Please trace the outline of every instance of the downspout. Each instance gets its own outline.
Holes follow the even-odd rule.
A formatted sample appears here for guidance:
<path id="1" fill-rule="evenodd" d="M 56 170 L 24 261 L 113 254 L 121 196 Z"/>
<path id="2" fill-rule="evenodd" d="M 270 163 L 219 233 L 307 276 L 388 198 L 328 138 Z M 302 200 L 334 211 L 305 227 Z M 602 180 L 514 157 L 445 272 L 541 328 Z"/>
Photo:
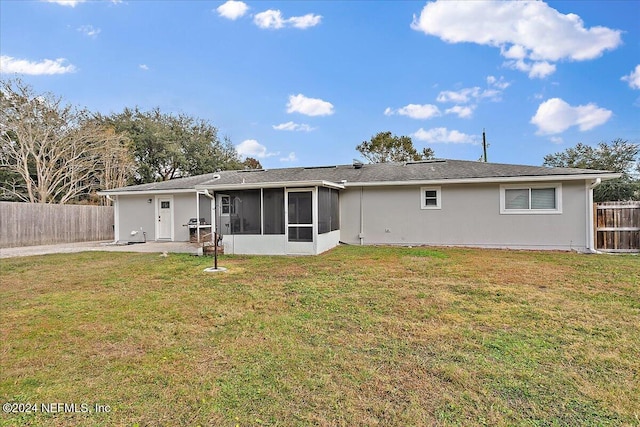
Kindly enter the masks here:
<path id="1" fill-rule="evenodd" d="M 601 178 L 597 178 L 597 179 L 587 186 L 587 208 L 588 218 L 587 225 L 588 223 L 587 237 L 588 247 L 587 245 L 588 252 L 593 253 L 601 253 L 594 247 L 596 246 L 595 242 L 594 229 L 595 225 L 594 223 L 593 200 L 593 191 L 597 186 L 601 184 Z"/>
<path id="2" fill-rule="evenodd" d="M 359 237 L 360 245 L 364 245 L 364 216 L 363 201 L 363 197 L 364 187 L 359 187 L 361 188 L 360 193 L 360 229 L 358 237 Z"/>
<path id="3" fill-rule="evenodd" d="M 203 194 L 208 197 L 213 201 L 212 218 L 211 217 L 212 227 L 211 231 L 212 235 L 212 238 L 216 239 L 217 233 L 217 219 L 216 221 L 217 209 L 215 196 L 210 193 L 208 189 L 204 189 Z M 216 173 L 213 177 L 214 181 L 220 179 L 220 175 Z M 217 250 L 217 241 L 215 244 L 216 252 Z"/>
<path id="4" fill-rule="evenodd" d="M 211 223 L 212 227 L 211 228 L 212 240 L 215 239 L 216 234 L 215 234 L 217 231 L 216 227 L 215 208 L 216 208 L 215 204 L 215 200 L 214 196 L 210 193 L 208 189 L 204 189 L 200 193 L 213 200 L 213 209 L 211 209 L 211 216 L 212 214 Z M 217 247 L 217 242 L 216 245 Z"/>
<path id="5" fill-rule="evenodd" d="M 200 243 L 200 207 L 199 198 L 200 192 L 196 191 L 196 234 L 197 242 Z"/>

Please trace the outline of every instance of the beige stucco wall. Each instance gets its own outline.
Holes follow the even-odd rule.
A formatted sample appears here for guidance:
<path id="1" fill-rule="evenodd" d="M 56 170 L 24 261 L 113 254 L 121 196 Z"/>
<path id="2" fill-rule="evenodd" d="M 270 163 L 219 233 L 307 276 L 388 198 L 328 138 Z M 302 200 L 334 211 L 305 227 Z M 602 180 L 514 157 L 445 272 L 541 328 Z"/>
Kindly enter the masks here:
<path id="1" fill-rule="evenodd" d="M 445 245 L 542 249 L 585 250 L 587 218 L 585 181 L 562 182 L 562 214 L 500 214 L 500 184 L 441 185 L 441 209 L 421 209 L 421 197 L 420 186 L 390 187 L 350 187 L 341 193 L 341 241 L 359 245 L 359 240 L 362 200 L 362 244 Z"/>

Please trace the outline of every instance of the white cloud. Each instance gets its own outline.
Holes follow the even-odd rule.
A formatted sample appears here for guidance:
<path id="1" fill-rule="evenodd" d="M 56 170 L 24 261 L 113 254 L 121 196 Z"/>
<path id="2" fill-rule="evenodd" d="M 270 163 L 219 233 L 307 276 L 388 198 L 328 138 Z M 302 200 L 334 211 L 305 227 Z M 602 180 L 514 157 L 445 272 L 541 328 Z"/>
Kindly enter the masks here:
<path id="1" fill-rule="evenodd" d="M 505 64 L 507 67 L 528 73 L 529 78 L 544 78 L 552 74 L 556 71 L 556 66 L 546 61 L 533 62 L 527 62 L 522 59 L 519 59 L 515 61 L 506 61 Z"/>
<path id="2" fill-rule="evenodd" d="M 80 26 L 77 30 L 87 36 L 92 38 L 96 38 L 97 36 L 101 31 L 101 29 L 97 28 L 95 28 L 91 25 L 82 25 L 84 26 Z"/>
<path id="3" fill-rule="evenodd" d="M 492 87 L 494 87 L 500 90 L 504 90 L 510 86 L 511 85 L 510 83 L 505 81 L 503 76 L 500 76 L 500 78 L 496 78 L 495 76 L 489 75 L 491 76 L 487 76 L 486 80 L 488 85 Z"/>
<path id="4" fill-rule="evenodd" d="M 562 144 L 564 141 L 562 137 L 561 137 L 554 136 L 549 138 L 551 142 L 552 142 L 556 144 Z"/>
<path id="5" fill-rule="evenodd" d="M 563 100 L 559 98 L 552 98 L 540 104 L 536 113 L 531 119 L 530 122 L 538 127 L 537 134 L 556 134 L 561 133 L 573 126 L 578 126 L 580 131 L 586 131 L 603 124 L 607 122 L 612 115 L 612 111 L 599 107 L 592 103 L 573 107 Z"/>
<path id="6" fill-rule="evenodd" d="M 149 67 L 145 64 L 140 64 L 139 67 L 141 70 L 148 71 L 149 69 Z"/>
<path id="7" fill-rule="evenodd" d="M 580 17 L 574 14 L 563 14 L 541 1 L 516 2 L 490 1 L 438 1 L 428 3 L 422 10 L 419 17 L 414 16 L 411 28 L 429 35 L 436 36 L 449 43 L 469 42 L 499 48 L 502 56 L 508 60 L 507 65 L 528 73 L 530 78 L 547 76 L 555 71 L 555 66 L 550 63 L 562 60 L 584 61 L 600 57 L 605 51 L 615 49 L 622 43 L 620 30 L 615 30 L 600 26 L 586 28 Z"/>
<path id="8" fill-rule="evenodd" d="M 307 14 L 299 17 L 293 17 L 289 18 L 288 22 L 295 28 L 304 29 L 318 25 L 322 21 L 322 16 L 318 15 L 311 14 Z"/>
<path id="9" fill-rule="evenodd" d="M 463 88 L 456 91 L 446 90 L 440 92 L 436 97 L 436 101 L 442 103 L 451 103 L 458 104 L 445 110 L 445 114 L 454 114 L 461 118 L 470 118 L 476 108 L 478 103 L 486 99 L 495 102 L 501 101 L 503 91 L 509 87 L 512 83 L 505 81 L 503 76 L 497 77 L 490 75 L 486 77 L 487 87 L 489 88 L 483 89 L 477 86 L 467 88 Z"/>
<path id="10" fill-rule="evenodd" d="M 309 98 L 301 94 L 289 96 L 289 101 L 287 105 L 287 113 L 298 113 L 310 116 L 321 116 L 332 115 L 334 106 L 330 103 L 321 99 Z"/>
<path id="11" fill-rule="evenodd" d="M 59 5 L 71 7 L 75 7 L 77 4 L 85 2 L 87 0 L 45 0 L 46 2 L 59 4 Z"/>
<path id="12" fill-rule="evenodd" d="M 277 130 L 294 131 L 300 131 L 309 132 L 314 130 L 316 129 L 312 127 L 307 124 L 300 124 L 291 121 L 277 125 L 272 125 L 273 129 Z"/>
<path id="13" fill-rule="evenodd" d="M 267 10 L 259 13 L 254 16 L 254 23 L 259 27 L 263 29 L 279 29 L 284 27 L 285 21 L 280 11 L 278 10 Z"/>
<path id="14" fill-rule="evenodd" d="M 241 1 L 229 0 L 217 8 L 216 10 L 220 16 L 231 20 L 235 20 L 241 17 L 246 13 L 249 8 L 247 4 Z"/>
<path id="15" fill-rule="evenodd" d="M 283 158 L 278 159 L 282 162 L 293 162 L 297 161 L 297 158 L 294 152 L 290 152 L 288 156 Z"/>
<path id="16" fill-rule="evenodd" d="M 428 119 L 439 116 L 441 115 L 440 111 L 437 106 L 430 104 L 409 104 L 396 110 L 394 110 L 389 107 L 385 109 L 384 114 L 388 116 L 396 114 L 399 115 L 407 116 L 414 119 Z"/>
<path id="17" fill-rule="evenodd" d="M 634 71 L 633 71 L 628 75 L 622 77 L 621 80 L 626 81 L 632 89 L 640 89 L 640 65 L 637 65 Z"/>
<path id="18" fill-rule="evenodd" d="M 412 135 L 412 137 L 418 140 L 433 143 L 443 143 L 466 144 L 477 144 L 477 137 L 460 132 L 456 130 L 449 130 L 443 127 L 438 128 L 434 128 L 427 130 L 421 128 Z"/>
<path id="19" fill-rule="evenodd" d="M 2 55 L 0 58 L 0 73 L 9 74 L 14 73 L 32 75 L 46 75 L 72 73 L 76 71 L 76 67 L 70 64 L 65 66 L 66 59 L 63 58 L 59 58 L 55 60 L 46 59 L 40 62 L 33 62 L 22 59 L 18 59 L 8 56 Z"/>
<path id="20" fill-rule="evenodd" d="M 465 104 L 473 102 L 477 102 L 483 99 L 488 99 L 492 101 L 500 101 L 503 91 L 510 86 L 510 83 L 505 81 L 502 75 L 499 79 L 494 76 L 487 76 L 486 80 L 489 88 L 483 89 L 477 86 L 469 88 L 465 88 L 455 91 L 441 91 L 436 98 L 436 102 L 447 103 Z"/>
<path id="21" fill-rule="evenodd" d="M 465 104 L 480 97 L 481 93 L 479 87 L 474 87 L 472 88 L 466 88 L 456 91 L 441 91 L 438 95 L 436 99 L 439 102 L 443 103 L 448 102 Z"/>
<path id="22" fill-rule="evenodd" d="M 457 105 L 453 107 L 445 110 L 446 115 L 447 114 L 454 114 L 458 115 L 459 118 L 470 118 L 473 114 L 473 112 L 475 108 L 475 106 L 461 106 Z"/>
<path id="23" fill-rule="evenodd" d="M 453 103 L 464 104 L 481 100 L 487 98 L 498 102 L 501 98 L 502 91 L 497 89 L 488 89 L 482 90 L 478 87 L 474 87 L 472 88 L 464 88 L 457 91 L 441 91 L 435 100 L 442 103 Z"/>
<path id="24" fill-rule="evenodd" d="M 291 26 L 295 28 L 304 29 L 318 25 L 321 22 L 322 16 L 318 15 L 310 14 L 298 17 L 284 18 L 280 10 L 274 10 L 270 9 L 259 13 L 254 16 L 254 22 L 259 28 L 266 29 L 280 29 L 286 26 Z"/>
<path id="25" fill-rule="evenodd" d="M 263 158 L 275 156 L 280 153 L 270 153 L 264 145 L 260 144 L 257 140 L 250 139 L 242 142 L 236 146 L 236 150 L 240 156 L 247 157 Z"/>

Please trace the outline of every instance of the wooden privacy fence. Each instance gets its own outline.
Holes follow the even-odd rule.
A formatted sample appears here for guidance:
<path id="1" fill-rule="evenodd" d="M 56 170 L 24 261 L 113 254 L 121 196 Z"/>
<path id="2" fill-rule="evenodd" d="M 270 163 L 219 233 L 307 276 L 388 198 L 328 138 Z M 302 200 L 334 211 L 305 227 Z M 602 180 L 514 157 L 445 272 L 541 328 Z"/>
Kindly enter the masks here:
<path id="1" fill-rule="evenodd" d="M 110 206 L 64 205 L 9 202 L 0 202 L 0 247 L 12 247 L 86 241 L 114 240 L 114 209 Z"/>
<path id="2" fill-rule="evenodd" d="M 605 202 L 594 204 L 594 219 L 596 247 L 599 251 L 609 252 L 640 252 L 640 202 L 636 201 L 630 202 Z"/>

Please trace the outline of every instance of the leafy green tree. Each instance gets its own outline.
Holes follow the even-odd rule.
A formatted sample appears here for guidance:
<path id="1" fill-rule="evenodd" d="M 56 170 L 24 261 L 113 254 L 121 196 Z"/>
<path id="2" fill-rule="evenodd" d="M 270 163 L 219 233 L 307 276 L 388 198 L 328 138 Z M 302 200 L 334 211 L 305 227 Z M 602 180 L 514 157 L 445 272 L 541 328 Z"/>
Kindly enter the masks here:
<path id="1" fill-rule="evenodd" d="M 604 170 L 621 173 L 622 177 L 618 179 L 605 181 L 594 190 L 594 201 L 640 200 L 640 179 L 634 177 L 632 173 L 634 169 L 640 173 L 640 146 L 621 139 L 615 139 L 611 143 L 601 142 L 595 147 L 579 143 L 575 147 L 569 148 L 564 151 L 545 156 L 543 165 L 553 167 L 567 167 Z"/>
<path id="2" fill-rule="evenodd" d="M 117 132 L 121 132 L 127 135 L 131 142 L 136 166 L 134 177 L 136 183 L 146 183 L 202 174 L 227 169 L 242 169 L 243 165 L 234 147 L 228 139 L 219 140 L 217 128 L 205 120 L 194 118 L 183 114 L 177 115 L 163 113 L 157 108 L 150 111 L 142 111 L 137 108 L 133 109 L 126 108 L 123 112 L 100 118 L 104 122 L 112 124 Z"/>
<path id="3" fill-rule="evenodd" d="M 411 137 L 407 136 L 397 136 L 388 131 L 386 132 L 380 132 L 372 137 L 370 141 L 364 141 L 355 148 L 371 163 L 401 162 L 412 161 L 426 160 L 434 158 L 434 151 L 430 148 L 424 148 L 422 152 L 418 152 L 413 145 Z"/>

